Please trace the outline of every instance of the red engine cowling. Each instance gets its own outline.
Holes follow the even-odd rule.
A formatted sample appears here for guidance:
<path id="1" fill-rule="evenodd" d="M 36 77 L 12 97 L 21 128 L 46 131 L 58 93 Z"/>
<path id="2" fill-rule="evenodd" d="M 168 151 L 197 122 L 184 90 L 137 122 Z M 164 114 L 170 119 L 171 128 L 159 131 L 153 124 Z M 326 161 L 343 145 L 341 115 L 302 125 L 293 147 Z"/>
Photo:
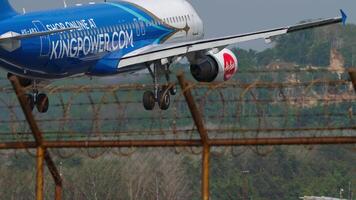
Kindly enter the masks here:
<path id="1" fill-rule="evenodd" d="M 195 64 L 191 64 L 190 69 L 193 77 L 199 82 L 221 82 L 230 80 L 237 71 L 238 69 L 238 61 L 236 57 L 233 52 L 228 49 L 224 49 L 217 53 L 210 52 L 204 57 L 199 59 Z"/>

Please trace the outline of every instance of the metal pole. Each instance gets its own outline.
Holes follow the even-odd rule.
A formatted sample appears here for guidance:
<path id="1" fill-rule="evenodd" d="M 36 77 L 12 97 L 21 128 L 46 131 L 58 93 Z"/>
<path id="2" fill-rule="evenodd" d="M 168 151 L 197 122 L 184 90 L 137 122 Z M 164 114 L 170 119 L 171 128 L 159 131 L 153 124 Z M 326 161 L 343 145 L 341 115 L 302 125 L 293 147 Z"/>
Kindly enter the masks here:
<path id="1" fill-rule="evenodd" d="M 61 200 L 62 198 L 62 185 L 57 185 L 56 183 L 55 190 L 55 200 Z"/>
<path id="2" fill-rule="evenodd" d="M 9 78 L 17 97 L 30 128 L 35 140 L 35 144 L 37 148 L 37 166 L 36 189 L 36 200 L 43 200 L 43 195 L 44 189 L 43 191 L 44 179 L 44 160 L 46 161 L 48 169 L 49 169 L 56 185 L 55 190 L 55 199 L 60 200 L 62 195 L 62 181 L 59 173 L 49 153 L 45 148 L 43 144 L 43 136 L 38 126 L 35 118 L 32 113 L 31 109 L 27 102 L 27 100 L 25 96 L 25 92 L 22 87 L 17 77 L 12 74 Z"/>
<path id="3" fill-rule="evenodd" d="M 356 136 L 338 136 L 334 137 L 310 137 L 266 138 L 258 138 L 224 139 L 209 139 L 209 145 L 214 147 L 229 146 L 265 146 L 288 145 L 319 145 L 342 144 L 356 144 Z M 154 148 L 169 147 L 199 147 L 203 146 L 200 140 L 147 140 L 125 141 L 104 141 L 44 141 L 43 146 L 45 148 L 57 149 L 66 148 L 116 148 L 124 147 L 131 148 L 129 147 L 141 148 L 150 147 Z M 31 142 L 7 142 L 1 143 L 0 141 L 0 149 L 33 149 L 37 147 L 35 143 Z"/>
<path id="4" fill-rule="evenodd" d="M 205 128 L 202 118 L 201 114 L 195 102 L 192 94 L 191 93 L 189 86 L 186 82 L 183 74 L 181 74 L 177 76 L 179 83 L 181 87 L 186 100 L 191 113 L 194 121 L 199 133 L 203 144 L 208 144 L 209 140 L 207 131 Z"/>
<path id="5" fill-rule="evenodd" d="M 45 151 L 45 160 L 48 168 L 54 180 L 55 184 L 55 200 L 61 200 L 62 194 L 62 180 L 60 174 L 55 165 L 55 164 L 52 159 L 47 149 Z"/>
<path id="6" fill-rule="evenodd" d="M 13 75 L 9 77 L 9 79 L 10 81 L 16 94 L 24 114 L 29 125 L 32 133 L 38 146 L 41 146 L 43 141 L 43 137 L 41 132 L 32 113 L 32 111 L 30 107 L 27 103 L 27 100 L 25 96 L 25 92 L 22 88 L 20 83 L 17 77 Z"/>
<path id="7" fill-rule="evenodd" d="M 209 185 L 210 165 L 210 146 L 208 145 L 204 145 L 203 149 L 202 160 L 202 200 L 209 200 L 210 193 L 209 189 Z"/>
<path id="8" fill-rule="evenodd" d="M 202 200 L 209 200 L 210 193 L 209 188 L 209 172 L 210 150 L 209 137 L 206 129 L 200 112 L 195 102 L 188 83 L 185 81 L 184 76 L 185 75 L 181 74 L 177 76 L 178 80 L 183 92 L 183 94 L 187 103 L 194 121 L 200 135 L 200 138 L 203 146 L 202 159 L 202 184 L 201 182 L 202 188 Z"/>
<path id="9" fill-rule="evenodd" d="M 40 147 L 37 148 L 36 162 L 37 166 L 36 183 L 36 200 L 43 200 L 44 198 L 44 161 L 44 148 Z"/>

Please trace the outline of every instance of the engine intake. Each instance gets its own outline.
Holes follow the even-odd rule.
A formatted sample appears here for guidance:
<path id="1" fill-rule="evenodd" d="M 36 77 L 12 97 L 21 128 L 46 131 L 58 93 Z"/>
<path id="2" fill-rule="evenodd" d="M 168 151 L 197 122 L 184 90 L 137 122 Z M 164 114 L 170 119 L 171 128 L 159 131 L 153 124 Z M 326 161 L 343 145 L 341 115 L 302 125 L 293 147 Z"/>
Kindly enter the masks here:
<path id="1" fill-rule="evenodd" d="M 192 64 L 190 68 L 192 76 L 199 82 L 221 82 L 230 80 L 237 71 L 238 67 L 238 62 L 236 57 L 229 49 L 224 49 L 218 53 L 214 54 L 210 52 L 204 57 L 197 60 L 196 63 Z"/>
<path id="2" fill-rule="evenodd" d="M 206 58 L 198 60 L 197 64 L 195 64 L 191 65 L 190 69 L 193 77 L 199 82 L 212 82 L 215 80 L 219 73 L 219 68 L 217 63 L 212 57 L 208 56 Z"/>

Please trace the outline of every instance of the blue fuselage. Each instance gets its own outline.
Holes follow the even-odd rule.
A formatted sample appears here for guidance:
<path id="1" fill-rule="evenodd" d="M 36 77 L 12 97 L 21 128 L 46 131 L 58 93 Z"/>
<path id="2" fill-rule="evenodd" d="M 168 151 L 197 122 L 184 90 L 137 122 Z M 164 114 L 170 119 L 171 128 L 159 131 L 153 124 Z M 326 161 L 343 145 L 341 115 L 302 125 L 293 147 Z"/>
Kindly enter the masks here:
<path id="1" fill-rule="evenodd" d="M 46 36 L 40 36 L 21 40 L 19 46 L 11 50 L 5 49 L 0 47 L 0 67 L 4 68 L 8 71 L 22 76 L 47 79 L 60 78 L 82 74 L 98 76 L 112 75 L 130 70 L 117 68 L 120 58 L 128 53 L 138 50 L 148 46 L 162 43 L 168 40 L 177 33 L 184 30 L 174 27 L 154 15 L 143 8 L 127 2 L 118 2 L 116 3 L 107 3 L 77 7 L 43 12 L 38 12 L 12 16 L 13 17 L 0 21 L 0 35 L 10 32 L 25 34 L 55 30 L 67 28 L 76 28 L 74 30 L 57 33 Z M 192 38 L 182 35 L 179 41 L 191 40 Z"/>

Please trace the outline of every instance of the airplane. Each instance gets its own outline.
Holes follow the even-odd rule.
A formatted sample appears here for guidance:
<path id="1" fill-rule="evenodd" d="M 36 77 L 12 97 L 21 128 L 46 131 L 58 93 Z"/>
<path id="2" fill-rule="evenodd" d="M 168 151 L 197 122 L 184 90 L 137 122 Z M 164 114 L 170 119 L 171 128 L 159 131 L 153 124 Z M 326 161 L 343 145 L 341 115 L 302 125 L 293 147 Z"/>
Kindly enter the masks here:
<path id="1" fill-rule="evenodd" d="M 192 76 L 199 82 L 220 82 L 230 80 L 238 70 L 238 58 L 227 46 L 251 40 L 262 39 L 269 41 L 272 37 L 317 27 L 346 22 L 347 15 L 341 10 L 341 16 L 273 29 L 209 39 L 204 39 L 204 29 L 203 22 L 193 6 L 186 0 L 122 0 L 110 2 L 95 3 L 67 8 L 25 13 L 17 13 L 7 0 L 0 0 L 0 67 L 8 71 L 8 77 L 17 76 L 20 81 L 22 87 L 28 87 L 32 85 L 33 90 L 30 94 L 26 94 L 27 101 L 32 110 L 36 106 L 39 113 L 46 113 L 49 107 L 49 101 L 47 95 L 38 91 L 37 84 L 42 81 L 52 81 L 68 77 L 83 76 L 91 76 L 102 77 L 135 72 L 142 70 L 147 70 L 153 79 L 153 87 L 151 91 L 144 92 L 142 99 L 143 105 L 146 110 L 153 110 L 156 104 L 163 110 L 167 110 L 170 105 L 170 96 L 176 93 L 175 87 L 167 87 L 167 84 L 162 84 L 157 80 L 164 79 L 166 83 L 170 83 L 171 67 L 184 58 L 188 60 Z"/>

